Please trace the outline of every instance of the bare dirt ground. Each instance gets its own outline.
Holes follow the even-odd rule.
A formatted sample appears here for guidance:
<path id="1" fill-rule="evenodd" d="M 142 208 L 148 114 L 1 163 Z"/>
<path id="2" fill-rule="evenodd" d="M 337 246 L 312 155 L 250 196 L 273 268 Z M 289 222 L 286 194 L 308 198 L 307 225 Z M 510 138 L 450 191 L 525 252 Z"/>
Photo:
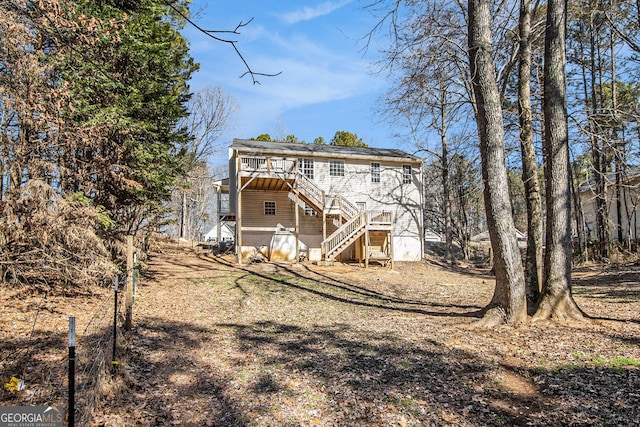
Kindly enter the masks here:
<path id="1" fill-rule="evenodd" d="M 581 268 L 574 273 L 574 294 L 579 305 L 591 318 L 587 323 L 568 325 L 549 323 L 487 329 L 473 328 L 479 311 L 491 298 L 495 279 L 482 270 L 445 268 L 430 262 L 397 264 L 394 270 L 378 267 L 297 265 L 268 263 L 237 266 L 232 258 L 179 247 L 175 243 L 158 246 L 147 262 L 134 307 L 134 329 L 121 341 L 117 375 L 102 382 L 100 399 L 88 422 L 92 426 L 544 426 L 640 426 L 640 266 L 628 266 L 614 270 Z M 13 393 L 4 390 L 0 405 L 45 404 L 65 405 L 66 326 L 69 313 L 78 316 L 79 327 L 89 338 L 97 316 L 109 318 L 108 289 L 71 296 L 45 296 L 4 288 L 5 305 L 1 324 L 3 337 L 0 356 L 3 383 L 14 374 L 27 379 L 27 389 Z"/>

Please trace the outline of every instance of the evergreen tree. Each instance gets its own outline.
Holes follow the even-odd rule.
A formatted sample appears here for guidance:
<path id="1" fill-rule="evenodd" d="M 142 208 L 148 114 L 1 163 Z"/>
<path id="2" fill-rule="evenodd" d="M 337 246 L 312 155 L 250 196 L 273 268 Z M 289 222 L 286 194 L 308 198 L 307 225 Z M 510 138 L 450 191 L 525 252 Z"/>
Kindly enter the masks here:
<path id="1" fill-rule="evenodd" d="M 337 131 L 334 136 L 330 141 L 330 145 L 339 146 L 362 147 L 368 147 L 368 145 L 360 138 L 355 134 L 345 131 Z"/>
<path id="2" fill-rule="evenodd" d="M 72 91 L 76 106 L 69 112 L 68 118 L 100 129 L 96 139 L 87 142 L 80 154 L 92 160 L 88 176 L 77 189 L 93 196 L 95 203 L 107 207 L 121 226 L 120 231 L 135 232 L 151 213 L 160 209 L 161 203 L 170 197 L 170 189 L 176 177 L 181 174 L 178 146 L 189 138 L 185 129 L 176 128 L 177 122 L 187 114 L 185 104 L 189 98 L 188 79 L 197 66 L 189 55 L 186 40 L 179 33 L 180 22 L 162 2 L 146 0 L 135 4 L 116 2 L 118 7 L 105 3 L 98 6 L 95 2 L 79 2 L 76 12 L 78 20 L 86 19 L 97 23 L 95 30 L 101 34 L 98 41 L 81 55 L 67 55 L 61 64 L 64 68 L 62 78 L 73 83 Z M 114 32 L 114 38 L 106 37 Z M 115 23 L 110 27 L 104 23 Z"/>

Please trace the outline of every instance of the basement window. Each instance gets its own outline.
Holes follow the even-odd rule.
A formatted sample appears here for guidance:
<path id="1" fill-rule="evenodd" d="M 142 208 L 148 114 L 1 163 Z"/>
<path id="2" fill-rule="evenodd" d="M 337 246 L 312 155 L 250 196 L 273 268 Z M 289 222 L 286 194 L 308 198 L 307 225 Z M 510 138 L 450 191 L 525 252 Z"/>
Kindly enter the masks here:
<path id="1" fill-rule="evenodd" d="M 274 201 L 265 201 L 264 204 L 264 215 L 276 215 L 276 202 Z"/>
<path id="2" fill-rule="evenodd" d="M 317 216 L 317 212 L 311 207 L 309 205 L 305 204 L 304 211 L 304 215 L 307 216 Z"/>

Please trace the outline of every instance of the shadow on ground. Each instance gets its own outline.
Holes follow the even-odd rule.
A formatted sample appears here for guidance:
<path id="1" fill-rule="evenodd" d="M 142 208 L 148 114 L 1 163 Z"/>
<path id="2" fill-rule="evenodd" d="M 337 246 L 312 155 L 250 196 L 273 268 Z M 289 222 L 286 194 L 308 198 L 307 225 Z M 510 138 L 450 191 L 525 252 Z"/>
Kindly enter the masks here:
<path id="1" fill-rule="evenodd" d="M 360 331 L 343 324 L 310 328 L 274 322 L 224 323 L 203 327 L 188 323 L 171 322 L 161 319 L 148 319 L 133 336 L 127 371 L 129 390 L 111 401 L 109 406 L 117 413 L 126 413 L 129 421 L 144 425 L 224 426 L 275 425 L 288 426 L 311 425 L 338 426 L 428 425 L 495 426 L 636 425 L 640 412 L 638 369 L 560 366 L 523 370 L 504 363 L 496 365 L 473 352 L 457 349 L 435 341 L 409 342 L 396 335 Z M 137 396 L 133 402 L 127 396 Z"/>

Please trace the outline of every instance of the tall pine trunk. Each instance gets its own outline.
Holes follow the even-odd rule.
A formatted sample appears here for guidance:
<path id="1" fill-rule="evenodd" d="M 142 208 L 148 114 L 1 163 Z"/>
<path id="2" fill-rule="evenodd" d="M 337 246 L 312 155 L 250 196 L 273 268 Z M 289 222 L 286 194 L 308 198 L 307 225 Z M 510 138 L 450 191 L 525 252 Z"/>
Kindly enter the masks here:
<path id="1" fill-rule="evenodd" d="M 450 178 L 449 153 L 447 139 L 448 120 L 446 106 L 446 89 L 441 89 L 441 102 L 440 106 L 441 120 L 441 132 L 440 130 L 441 142 L 442 170 L 443 202 L 443 213 L 445 225 L 445 261 L 454 263 L 454 257 L 452 249 L 452 228 Z"/>
<path id="2" fill-rule="evenodd" d="M 565 0 L 548 0 L 545 39 L 544 72 L 544 93 L 545 137 L 543 146 L 545 165 L 547 223 L 546 230 L 546 247 L 544 263 L 544 282 L 542 299 L 533 320 L 553 318 L 560 320 L 580 319 L 584 316 L 573 300 L 571 289 L 571 208 L 567 115 L 566 104 L 565 69 L 566 54 L 565 49 L 566 14 L 567 8 Z"/>
<path id="3" fill-rule="evenodd" d="M 518 324 L 527 321 L 525 284 L 521 258 L 517 242 L 514 223 L 511 213 L 507 174 L 505 164 L 505 149 L 502 110 L 492 55 L 490 0 L 468 0 L 468 31 L 469 59 L 476 110 L 476 118 L 479 136 L 484 186 L 484 196 L 488 227 L 493 252 L 496 283 L 493 297 L 480 324 L 489 326 L 501 323 Z"/>
<path id="4" fill-rule="evenodd" d="M 600 260 L 609 258 L 610 234 L 608 223 L 609 214 L 606 199 L 606 177 L 608 165 L 606 150 L 601 134 L 602 129 L 596 122 L 604 100 L 603 96 L 598 97 L 598 92 L 602 93 L 602 78 L 598 79 L 598 72 L 602 76 L 601 67 L 598 66 L 600 59 L 599 39 L 597 33 L 598 29 L 593 19 L 598 6 L 596 0 L 591 0 L 588 5 L 590 13 L 589 18 L 590 82 L 590 89 L 591 115 L 589 122 L 594 172 L 597 238 L 598 242 L 597 255 Z"/>
<path id="5" fill-rule="evenodd" d="M 531 18 L 531 0 L 521 0 L 519 27 L 519 56 L 518 83 L 520 138 L 522 157 L 522 177 L 525 191 L 527 208 L 527 249 L 525 265 L 525 276 L 528 312 L 534 313 L 539 298 L 542 284 L 542 247 L 543 243 L 542 234 L 542 213 L 540 189 L 537 172 L 536 154 L 533 139 L 530 79 L 531 75 L 531 42 L 530 38 Z"/>

